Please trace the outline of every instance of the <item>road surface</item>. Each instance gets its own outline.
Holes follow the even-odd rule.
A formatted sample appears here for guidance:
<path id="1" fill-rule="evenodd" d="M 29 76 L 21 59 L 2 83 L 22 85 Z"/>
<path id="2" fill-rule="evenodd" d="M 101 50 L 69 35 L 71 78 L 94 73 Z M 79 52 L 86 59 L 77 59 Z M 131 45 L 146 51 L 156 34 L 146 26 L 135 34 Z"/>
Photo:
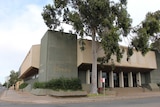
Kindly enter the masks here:
<path id="1" fill-rule="evenodd" d="M 69 104 L 27 104 L 23 103 L 25 104 L 20 103 L 6 102 L 0 101 L 0 107 L 160 107 L 160 97 L 153 97 L 151 98 L 136 99 L 122 100 L 109 101 L 103 102 L 105 101 L 101 102 L 91 102 L 85 103 Z"/>

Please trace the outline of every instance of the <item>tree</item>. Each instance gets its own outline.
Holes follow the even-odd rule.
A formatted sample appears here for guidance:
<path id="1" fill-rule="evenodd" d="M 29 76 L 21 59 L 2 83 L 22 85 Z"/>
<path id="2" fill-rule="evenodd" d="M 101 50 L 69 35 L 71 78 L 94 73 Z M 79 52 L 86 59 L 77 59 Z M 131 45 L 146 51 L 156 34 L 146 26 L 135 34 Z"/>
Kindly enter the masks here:
<path id="1" fill-rule="evenodd" d="M 81 37 L 81 41 L 80 42 L 82 51 L 84 48 L 85 44 L 83 40 L 84 36 L 88 36 L 92 38 L 92 61 L 93 59 L 92 66 L 92 84 L 91 93 L 97 93 L 97 47 L 98 49 L 96 42 L 99 41 L 104 50 L 105 54 L 105 56 L 101 58 L 100 58 L 103 63 L 112 60 L 111 57 L 112 55 L 116 55 L 118 63 L 122 57 L 123 51 L 119 46 L 118 42 L 121 41 L 120 35 L 127 36 L 130 30 L 131 24 L 131 20 L 129 14 L 128 14 L 126 9 L 127 1 L 125 0 L 120 0 L 117 2 L 115 2 L 111 0 L 53 0 L 53 5 L 49 5 L 51 4 L 45 6 L 42 14 L 44 21 L 48 27 L 52 30 L 62 27 L 61 25 L 64 23 L 67 24 L 72 25 L 75 32 L 74 33 Z M 61 30 L 63 31 L 63 27 Z"/>
<path id="2" fill-rule="evenodd" d="M 15 72 L 13 69 L 10 73 L 9 86 L 14 86 L 18 80 L 18 72 Z"/>
<path id="3" fill-rule="evenodd" d="M 130 57 L 133 53 L 133 51 L 134 47 L 137 51 L 139 51 L 144 55 L 151 49 L 158 50 L 160 53 L 160 32 L 159 34 L 160 30 L 160 10 L 157 11 L 152 13 L 150 12 L 146 14 L 146 17 L 144 21 L 143 21 L 138 25 L 134 28 L 132 29 L 132 33 L 136 35 L 136 36 L 133 37 L 131 43 L 129 47 L 128 54 Z"/>
<path id="4" fill-rule="evenodd" d="M 2 85 L 5 87 L 7 87 L 7 82 L 6 82 Z"/>

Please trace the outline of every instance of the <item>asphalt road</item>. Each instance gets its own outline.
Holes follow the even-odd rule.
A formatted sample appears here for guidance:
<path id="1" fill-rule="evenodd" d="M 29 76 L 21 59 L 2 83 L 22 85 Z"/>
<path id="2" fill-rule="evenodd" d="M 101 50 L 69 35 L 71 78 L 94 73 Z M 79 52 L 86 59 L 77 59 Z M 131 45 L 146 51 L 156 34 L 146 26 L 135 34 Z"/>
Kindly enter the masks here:
<path id="1" fill-rule="evenodd" d="M 18 103 L 4 102 L 0 101 L 0 107 L 160 107 L 160 97 L 154 97 L 150 98 L 137 99 L 123 100 L 117 100 L 113 101 L 101 102 L 97 102 L 85 103 L 69 104 L 26 104 Z"/>

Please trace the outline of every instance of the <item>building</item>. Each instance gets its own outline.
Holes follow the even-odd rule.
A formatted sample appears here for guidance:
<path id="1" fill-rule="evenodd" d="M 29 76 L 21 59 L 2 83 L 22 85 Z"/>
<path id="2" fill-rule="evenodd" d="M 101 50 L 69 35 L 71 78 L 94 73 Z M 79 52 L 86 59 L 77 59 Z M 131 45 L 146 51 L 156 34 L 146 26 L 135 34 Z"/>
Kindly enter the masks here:
<path id="1" fill-rule="evenodd" d="M 37 81 L 38 75 L 39 66 L 40 52 L 40 45 L 33 45 L 29 51 L 27 55 L 21 65 L 19 71 L 19 78 L 23 80 L 23 81 L 27 81 L 29 83 L 34 83 L 34 81 Z"/>
<path id="2" fill-rule="evenodd" d="M 53 31 L 47 31 L 41 40 L 41 44 L 39 45 L 33 45 L 30 50 L 23 62 L 20 68 L 20 78 L 29 83 L 33 85 L 34 81 L 38 81 L 43 82 L 51 80 L 53 78 L 66 77 L 70 78 L 71 77 L 79 77 L 83 85 L 90 85 L 91 83 L 91 71 L 92 73 L 91 66 L 92 62 L 91 51 L 91 41 L 87 40 L 85 40 L 86 45 L 86 49 L 83 51 L 81 51 L 79 43 L 79 41 L 75 35 Z M 112 72 L 111 65 L 111 63 L 105 64 L 103 66 L 100 64 L 97 65 L 98 70 L 97 71 L 98 82 L 97 86 L 102 88 L 102 85 L 101 78 L 105 78 L 105 86 L 113 88 L 118 87 L 136 87 L 144 85 L 142 84 L 156 83 L 160 83 L 160 56 L 158 52 L 152 51 L 148 52 L 145 56 L 142 56 L 140 52 L 138 52 L 134 51 L 134 55 L 131 57 L 129 61 L 126 61 L 127 54 L 126 53 L 127 49 L 125 47 L 125 52 L 123 58 L 122 58 L 120 63 L 115 62 L 115 68 Z M 98 57 L 100 57 L 104 55 L 104 53 L 102 49 L 98 51 Z M 115 58 L 113 55 L 113 59 Z"/>

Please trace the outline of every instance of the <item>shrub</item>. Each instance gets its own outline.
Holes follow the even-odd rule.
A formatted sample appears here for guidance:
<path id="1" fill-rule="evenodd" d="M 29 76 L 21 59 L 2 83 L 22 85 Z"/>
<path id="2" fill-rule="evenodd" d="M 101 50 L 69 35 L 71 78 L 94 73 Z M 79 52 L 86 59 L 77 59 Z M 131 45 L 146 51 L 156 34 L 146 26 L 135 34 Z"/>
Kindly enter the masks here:
<path id="1" fill-rule="evenodd" d="M 74 90 L 74 91 L 78 90 L 82 90 L 82 88 L 80 80 L 77 78 L 66 78 L 60 77 L 62 78 L 54 79 L 53 79 L 47 82 L 35 82 L 33 86 L 33 88 L 36 88 L 34 89 L 39 88 L 45 89 L 45 88 L 49 89 L 58 90 Z"/>
<path id="2" fill-rule="evenodd" d="M 23 83 L 19 85 L 19 89 L 23 89 L 29 84 L 27 83 L 23 82 L 25 83 Z"/>
<path id="3" fill-rule="evenodd" d="M 62 77 L 58 79 L 53 79 L 46 83 L 46 88 L 56 90 L 81 90 L 82 88 L 80 80 L 77 78 L 64 78 Z"/>
<path id="4" fill-rule="evenodd" d="M 46 83 L 46 88 L 56 90 L 62 89 L 62 84 L 63 84 L 61 80 L 62 79 L 54 79 L 50 80 L 50 81 Z"/>
<path id="5" fill-rule="evenodd" d="M 34 90 L 35 89 L 38 88 L 42 88 L 42 89 L 46 88 L 46 83 L 44 82 L 35 82 L 33 85 Z"/>

